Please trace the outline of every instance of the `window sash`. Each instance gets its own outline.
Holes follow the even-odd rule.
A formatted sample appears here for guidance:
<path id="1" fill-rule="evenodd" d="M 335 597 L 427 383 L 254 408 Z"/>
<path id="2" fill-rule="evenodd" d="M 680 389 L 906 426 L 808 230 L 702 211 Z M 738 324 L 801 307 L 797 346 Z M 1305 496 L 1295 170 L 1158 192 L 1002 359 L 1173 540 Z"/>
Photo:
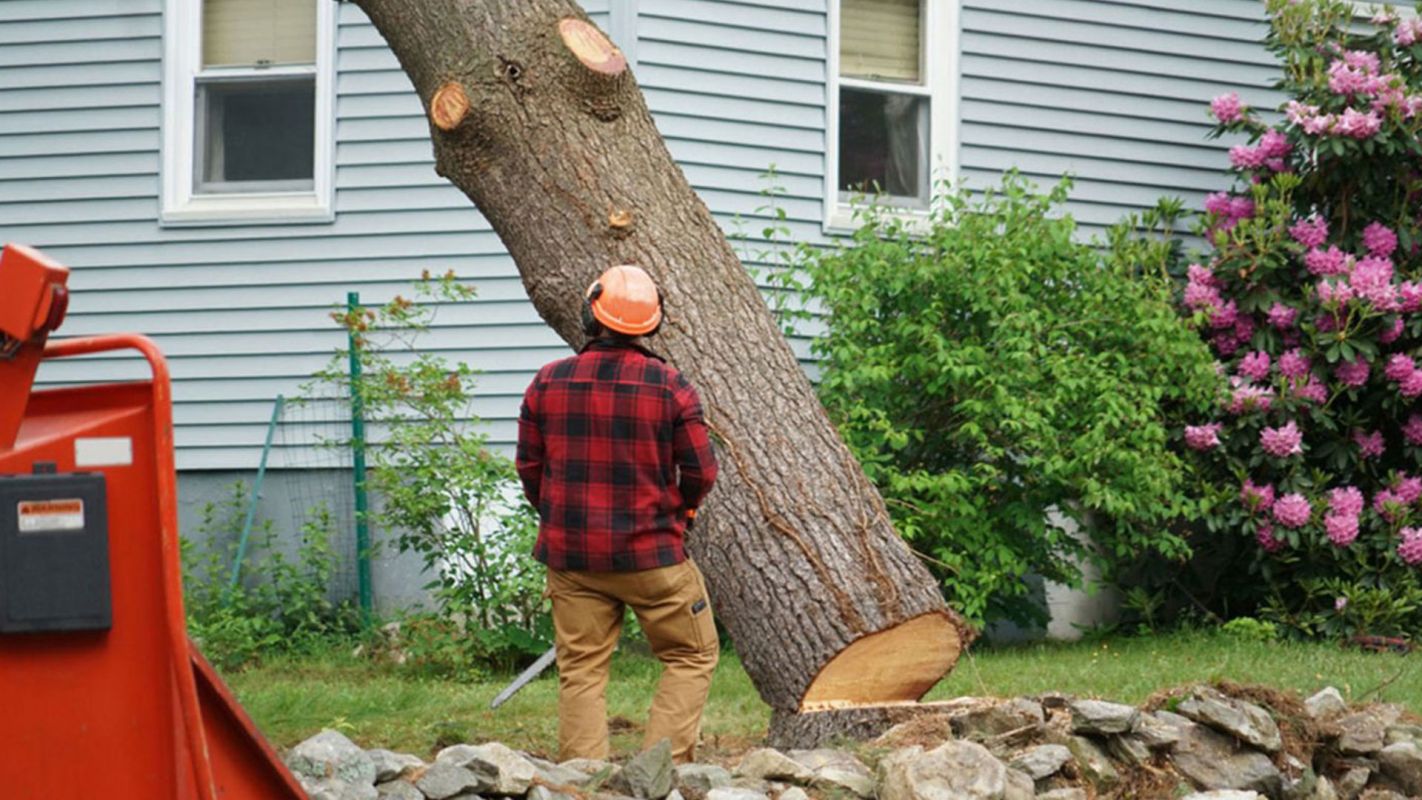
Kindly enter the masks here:
<path id="1" fill-rule="evenodd" d="M 315 64 L 317 40 L 317 0 L 202 0 L 202 67 Z"/>
<path id="2" fill-rule="evenodd" d="M 842 76 L 866 79 L 920 84 L 924 82 L 923 58 L 924 44 L 923 5 L 934 0 L 841 0 L 841 19 L 839 49 L 839 72 Z"/>

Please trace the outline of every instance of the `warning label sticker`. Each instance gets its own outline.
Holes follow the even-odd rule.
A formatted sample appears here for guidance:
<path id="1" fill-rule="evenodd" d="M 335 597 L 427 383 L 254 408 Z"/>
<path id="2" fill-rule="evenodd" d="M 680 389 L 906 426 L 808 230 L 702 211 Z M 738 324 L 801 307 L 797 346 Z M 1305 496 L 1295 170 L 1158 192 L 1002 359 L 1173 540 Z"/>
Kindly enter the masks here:
<path id="1" fill-rule="evenodd" d="M 33 533 L 84 530 L 84 504 L 82 499 L 54 499 L 52 500 L 22 501 L 18 502 L 18 529 L 20 533 Z"/>

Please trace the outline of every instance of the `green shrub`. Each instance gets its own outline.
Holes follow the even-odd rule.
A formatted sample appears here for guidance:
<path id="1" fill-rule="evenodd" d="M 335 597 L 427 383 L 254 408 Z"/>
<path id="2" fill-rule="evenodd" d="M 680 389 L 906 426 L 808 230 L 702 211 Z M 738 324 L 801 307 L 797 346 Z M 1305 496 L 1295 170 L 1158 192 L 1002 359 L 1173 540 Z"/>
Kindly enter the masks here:
<path id="1" fill-rule="evenodd" d="M 1202 408 L 1219 386 L 1207 350 L 1175 317 L 1166 280 L 1078 242 L 1074 222 L 1061 212 L 1071 184 L 1066 179 L 1044 196 L 1035 194 L 1020 176 L 1009 174 L 998 189 L 979 196 L 944 188 L 927 223 L 912 226 L 872 205 L 859 211 L 859 226 L 848 245 L 827 250 L 801 246 L 789 266 L 769 278 L 777 287 L 802 293 L 808 304 L 789 316 L 803 322 L 813 310 L 824 329 L 812 344 L 820 365 L 819 396 L 847 442 L 882 493 L 900 533 L 933 564 L 953 604 L 971 617 L 1041 621 L 1023 578 L 1029 572 L 1072 585 L 1080 584 L 1080 559 L 1116 566 L 1149 551 L 1182 558 L 1188 549 L 1170 525 L 1195 513 L 1180 458 L 1170 450 L 1166 407 Z M 1075 537 L 1063 529 L 1074 522 L 1087 537 Z"/>
<path id="2" fill-rule="evenodd" d="M 325 508 L 312 509 L 293 560 L 275 548 L 275 535 L 269 521 L 264 521 L 253 531 L 247 556 L 235 587 L 229 582 L 248 505 L 253 501 L 244 483 L 233 484 L 229 498 L 205 504 L 198 532 L 207 543 L 202 548 L 183 538 L 182 543 L 185 604 L 190 635 L 208 659 L 224 670 L 237 670 L 272 654 L 307 650 L 323 641 L 353 636 L 359 628 L 356 611 L 348 604 L 331 600 L 330 585 L 336 561 L 331 545 L 332 521 Z"/>
<path id="3" fill-rule="evenodd" d="M 378 308 L 333 314 L 338 323 L 353 333 L 362 370 L 361 380 L 352 388 L 347 368 L 348 352 L 340 351 L 317 379 L 360 394 L 367 419 L 385 433 L 368 447 L 369 485 L 375 501 L 370 522 L 395 533 L 398 549 L 421 556 L 437 606 L 437 620 L 415 618 L 421 668 L 453 674 L 466 674 L 473 664 L 508 665 L 543 651 L 551 644 L 551 626 L 543 597 L 544 569 L 530 556 L 537 529 L 536 511 L 524 500 L 511 460 L 487 449 L 487 438 L 472 408 L 475 371 L 463 362 L 454 364 L 418 346 L 433 322 L 438 302 L 468 302 L 474 294 L 451 274 L 440 277 L 425 276 L 415 287 L 416 301 L 400 296 Z M 437 634 L 449 637 L 447 643 L 432 640 Z"/>

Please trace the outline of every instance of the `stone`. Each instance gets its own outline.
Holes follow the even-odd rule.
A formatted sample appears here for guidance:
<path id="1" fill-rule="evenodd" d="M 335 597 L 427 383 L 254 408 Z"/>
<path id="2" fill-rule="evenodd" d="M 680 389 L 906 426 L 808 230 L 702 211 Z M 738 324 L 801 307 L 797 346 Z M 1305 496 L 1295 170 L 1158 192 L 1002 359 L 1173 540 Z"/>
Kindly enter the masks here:
<path id="1" fill-rule="evenodd" d="M 813 778 L 812 771 L 779 751 L 769 748 L 761 748 L 747 752 L 733 771 L 735 776 L 766 780 L 782 780 L 802 784 L 808 784 Z"/>
<path id="2" fill-rule="evenodd" d="M 1117 760 L 1135 766 L 1141 766 L 1147 764 L 1151 758 L 1151 751 L 1141 738 L 1132 734 L 1111 737 L 1107 743 L 1107 749 L 1111 756 Z"/>
<path id="3" fill-rule="evenodd" d="M 625 789 L 627 794 L 640 800 L 664 800 L 674 788 L 676 777 L 673 761 L 670 740 L 664 738 L 652 747 L 636 755 L 625 764 L 616 780 L 619 789 Z"/>
<path id="4" fill-rule="evenodd" d="M 1384 738 L 1385 746 L 1405 741 L 1410 741 L 1422 747 L 1422 726 L 1410 724 L 1399 724 L 1386 727 Z"/>
<path id="5" fill-rule="evenodd" d="M 968 741 L 950 740 L 929 751 L 917 746 L 895 751 L 880 761 L 878 800 L 1000 800 L 1007 789 L 1007 768 L 981 745 Z"/>
<path id="6" fill-rule="evenodd" d="M 768 800 L 768 795 L 763 792 L 749 789 L 734 787 L 723 787 L 710 790 L 707 795 L 707 800 Z"/>
<path id="7" fill-rule="evenodd" d="M 376 767 L 368 754 L 340 732 L 326 729 L 296 745 L 286 756 L 285 763 L 295 775 L 308 777 L 314 781 L 333 779 L 358 787 L 372 787 L 376 781 Z"/>
<path id="8" fill-rule="evenodd" d="M 1133 706 L 1098 700 L 1076 700 L 1070 704 L 1072 719 L 1072 732 L 1079 734 L 1107 735 L 1130 732 L 1136 725 L 1140 712 Z"/>
<path id="9" fill-rule="evenodd" d="M 1088 796 L 1085 790 L 1078 787 L 1063 787 L 1036 794 L 1036 800 L 1089 800 Z"/>
<path id="10" fill-rule="evenodd" d="M 1347 712 L 1347 704 L 1339 690 L 1329 685 L 1305 700 L 1305 708 L 1307 713 L 1311 718 L 1321 720 Z"/>
<path id="11" fill-rule="evenodd" d="M 1026 774 L 1015 769 L 1009 768 L 1006 771 L 1006 786 L 1002 796 L 1003 800 L 1033 800 L 1036 794 L 1034 780 Z"/>
<path id="12" fill-rule="evenodd" d="M 1102 790 L 1112 788 L 1119 780 L 1119 774 L 1105 753 L 1092 740 L 1079 736 L 1071 736 L 1066 740 L 1065 745 L 1073 755 L 1082 774 L 1093 785 Z"/>
<path id="13" fill-rule="evenodd" d="M 481 745 L 455 745 L 440 751 L 436 756 L 436 762 L 466 768 L 478 778 L 477 792 L 497 795 L 516 796 L 526 794 L 537 771 L 533 763 L 523 756 L 497 741 Z"/>
<path id="14" fill-rule="evenodd" d="M 1410 795 L 1422 795 L 1422 748 L 1411 742 L 1399 742 L 1380 749 L 1377 756 L 1382 773 L 1396 782 Z"/>
<path id="15" fill-rule="evenodd" d="M 1383 749 L 1386 743 L 1385 739 L 1386 727 L 1383 721 L 1369 711 L 1359 711 L 1339 717 L 1333 722 L 1341 732 L 1335 744 L 1336 750 L 1345 755 L 1370 755 Z"/>
<path id="16" fill-rule="evenodd" d="M 416 788 L 414 784 L 402 779 L 396 779 L 378 784 L 376 787 L 378 800 L 425 800 L 425 795 Z"/>
<path id="17" fill-rule="evenodd" d="M 791 751 L 787 754 L 789 758 L 811 771 L 810 785 L 827 792 L 845 791 L 866 799 L 874 796 L 876 785 L 871 771 L 855 756 L 847 752 L 829 749 Z"/>
<path id="18" fill-rule="evenodd" d="M 1016 698 L 1011 700 L 978 706 L 952 716 L 952 730 L 956 736 L 980 742 L 984 740 L 1026 727 L 1042 725 L 1045 721 L 1045 714 L 1040 703 L 1026 698 Z"/>
<path id="19" fill-rule="evenodd" d="M 428 768 L 417 780 L 415 785 L 429 800 L 445 800 L 472 790 L 477 790 L 480 784 L 480 778 L 473 772 L 448 760 L 437 758 L 435 763 Z"/>
<path id="20" fill-rule="evenodd" d="M 424 762 L 416 756 L 397 753 L 379 748 L 366 751 L 374 765 L 376 772 L 374 782 L 379 783 L 389 782 L 424 766 Z"/>
<path id="21" fill-rule="evenodd" d="M 620 773 L 621 767 L 611 762 L 593 759 L 572 759 L 558 764 L 560 768 L 578 772 L 588 776 L 586 780 L 576 785 L 586 789 L 597 789 L 611 782 Z"/>
<path id="22" fill-rule="evenodd" d="M 338 778 L 315 779 L 300 775 L 296 775 L 309 800 L 378 800 L 380 795 L 375 787 L 369 784 L 352 784 Z"/>
<path id="23" fill-rule="evenodd" d="M 1358 766 L 1348 769 L 1339 779 L 1337 783 L 1337 792 L 1342 800 L 1355 800 L 1362 792 L 1370 780 L 1373 771 L 1367 767 Z"/>
<path id="24" fill-rule="evenodd" d="M 810 800 L 809 795 L 800 787 L 791 786 L 778 795 L 774 800 Z"/>
<path id="25" fill-rule="evenodd" d="M 1179 714 L 1230 735 L 1256 748 L 1275 753 L 1282 749 L 1282 739 L 1278 726 L 1268 712 L 1256 705 L 1226 695 L 1209 687 L 1196 687 L 1177 707 Z"/>
<path id="26" fill-rule="evenodd" d="M 731 786 L 725 788 L 731 788 L 744 789 L 759 792 L 763 794 L 771 794 L 776 786 L 787 786 L 787 784 L 778 782 L 772 782 L 756 778 L 745 776 L 734 776 L 732 780 Z"/>
<path id="27" fill-rule="evenodd" d="M 539 784 L 534 784 L 529 790 L 527 796 L 527 800 L 578 800 L 577 796 L 573 794 L 559 791 L 555 789 Z"/>
<path id="28" fill-rule="evenodd" d="M 1057 773 L 1073 757 L 1071 751 L 1065 746 L 1054 744 L 1045 744 L 1025 750 L 1011 760 L 1010 766 L 1025 773 L 1034 780 L 1043 780 Z"/>
<path id="29" fill-rule="evenodd" d="M 729 787 L 732 782 L 732 777 L 729 771 L 720 766 L 703 764 L 682 764 L 674 767 L 677 785 L 682 788 L 690 790 L 693 794 L 704 794 L 715 788 Z"/>
<path id="30" fill-rule="evenodd" d="M 1257 792 L 1242 790 L 1212 790 L 1210 791 L 1192 793 L 1186 796 L 1181 800 L 1267 800 Z"/>
<path id="31" fill-rule="evenodd" d="M 1236 741 L 1205 726 L 1196 724 L 1185 729 L 1182 737 L 1171 753 L 1171 759 L 1180 773 L 1205 790 L 1222 789 L 1255 790 L 1272 796 L 1279 791 L 1282 779 L 1278 769 L 1267 755 L 1256 750 L 1240 748 Z"/>
<path id="32" fill-rule="evenodd" d="M 1179 741 L 1182 728 L 1190 723 L 1185 717 L 1178 717 L 1178 723 L 1173 723 L 1165 720 L 1158 714 L 1167 712 L 1158 712 L 1154 714 L 1142 714 L 1139 719 L 1133 735 L 1137 737 L 1148 747 L 1154 750 L 1170 749 Z"/>

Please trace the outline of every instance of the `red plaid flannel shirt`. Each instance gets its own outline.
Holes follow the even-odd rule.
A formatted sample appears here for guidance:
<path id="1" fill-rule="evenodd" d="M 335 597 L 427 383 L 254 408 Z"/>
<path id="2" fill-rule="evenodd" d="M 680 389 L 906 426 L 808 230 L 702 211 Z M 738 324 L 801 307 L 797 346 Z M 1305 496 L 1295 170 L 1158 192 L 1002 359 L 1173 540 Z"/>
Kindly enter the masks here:
<path id="1" fill-rule="evenodd" d="M 574 356 L 544 366 L 526 391 L 520 414 L 516 466 L 526 494 L 540 514 L 540 528 L 534 554 L 538 560 L 557 570 L 634 571 L 674 565 L 686 559 L 683 544 L 687 510 L 696 508 L 712 487 L 717 470 L 697 392 L 679 372 L 639 347 L 598 340 Z"/>

